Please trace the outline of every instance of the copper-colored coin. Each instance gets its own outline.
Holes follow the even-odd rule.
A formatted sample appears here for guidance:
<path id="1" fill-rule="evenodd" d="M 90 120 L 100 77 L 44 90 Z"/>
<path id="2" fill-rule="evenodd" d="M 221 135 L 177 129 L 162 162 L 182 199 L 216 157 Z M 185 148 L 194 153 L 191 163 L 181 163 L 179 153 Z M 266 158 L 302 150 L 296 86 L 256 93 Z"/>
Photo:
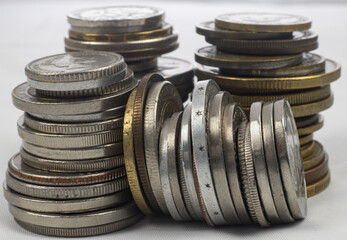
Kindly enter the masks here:
<path id="1" fill-rule="evenodd" d="M 330 171 L 328 171 L 327 175 L 322 178 L 322 179 L 315 183 L 307 186 L 306 188 L 307 190 L 307 197 L 312 197 L 320 193 L 326 189 L 329 186 L 331 178 L 330 173 Z"/>
<path id="2" fill-rule="evenodd" d="M 313 154 L 314 152 L 314 147 L 315 143 L 314 142 L 310 142 L 312 143 L 309 143 L 305 145 L 301 146 L 301 151 L 303 159 Z"/>
<path id="3" fill-rule="evenodd" d="M 299 136 L 303 136 L 306 135 L 311 134 L 316 131 L 317 131 L 323 127 L 324 123 L 324 119 L 322 115 L 318 114 L 319 115 L 314 115 L 316 116 L 315 121 L 305 126 L 299 127 L 298 125 L 298 132 Z"/>
<path id="4" fill-rule="evenodd" d="M 310 135 L 301 136 L 299 137 L 300 145 L 302 146 L 309 143 L 313 141 L 313 134 L 308 134 Z"/>
<path id="5" fill-rule="evenodd" d="M 328 173 L 329 169 L 328 164 L 328 160 L 329 158 L 327 153 L 326 152 L 324 159 L 320 164 L 313 168 L 306 171 L 305 170 L 305 174 L 306 184 L 308 185 L 312 184 L 318 181 L 321 179 Z"/>
<path id="6" fill-rule="evenodd" d="M 323 146 L 317 141 L 313 141 L 314 145 L 314 149 L 313 153 L 305 158 L 303 158 L 304 169 L 305 171 L 310 169 L 316 166 L 324 160 L 325 152 Z"/>

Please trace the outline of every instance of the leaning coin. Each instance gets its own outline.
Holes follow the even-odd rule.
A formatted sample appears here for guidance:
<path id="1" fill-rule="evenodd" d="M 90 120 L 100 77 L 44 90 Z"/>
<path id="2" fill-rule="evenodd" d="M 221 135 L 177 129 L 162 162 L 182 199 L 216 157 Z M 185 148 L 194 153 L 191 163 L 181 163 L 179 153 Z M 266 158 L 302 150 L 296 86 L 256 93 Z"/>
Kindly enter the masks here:
<path id="1" fill-rule="evenodd" d="M 3 185 L 4 195 L 6 199 L 10 204 L 15 206 L 19 208 L 35 212 L 52 213 L 74 213 L 92 211 L 109 208 L 115 206 L 131 201 L 132 197 L 130 191 L 126 190 L 108 195 L 99 197 L 83 199 L 69 200 L 57 200 L 43 199 L 31 197 L 18 193 L 7 187 L 6 182 Z"/>
<path id="2" fill-rule="evenodd" d="M 9 188 L 10 188 L 16 192 L 28 196 L 45 199 L 65 200 L 74 199 L 82 199 L 102 196 L 125 190 L 129 187 L 127 178 L 125 177 L 111 181 L 107 182 L 90 185 L 72 186 L 45 186 L 27 183 L 20 181 L 13 177 L 7 172 L 6 175 L 6 182 Z"/>
<path id="3" fill-rule="evenodd" d="M 281 56 L 251 56 L 235 54 L 220 51 L 214 46 L 208 46 L 198 49 L 195 53 L 195 59 L 198 63 L 209 66 L 218 67 L 223 69 L 227 69 L 232 73 L 234 69 L 237 70 L 243 70 L 247 69 L 247 72 L 256 69 L 274 69 L 297 65 L 302 62 L 302 54 L 291 55 Z"/>
<path id="4" fill-rule="evenodd" d="M 287 201 L 293 218 L 296 219 L 302 219 L 306 217 L 307 209 L 307 200 L 306 185 L 304 175 L 304 169 L 300 149 L 300 145 L 295 123 L 290 106 L 287 101 L 283 100 L 274 102 L 274 119 L 275 135 L 277 154 Z"/>
<path id="5" fill-rule="evenodd" d="M 265 32 L 290 32 L 308 30 L 311 26 L 311 21 L 307 18 L 299 16 L 287 14 L 275 13 L 267 13 L 256 12 L 252 13 L 229 13 L 220 15 L 215 18 L 215 22 L 216 26 L 224 29 L 240 31 Z"/>
<path id="6" fill-rule="evenodd" d="M 307 135 L 311 134 L 316 131 L 317 131 L 323 127 L 324 123 L 324 118 L 323 116 L 319 114 L 318 117 L 318 118 L 315 122 L 311 124 L 306 126 L 298 127 L 298 132 L 299 136 Z"/>
<path id="7" fill-rule="evenodd" d="M 159 170 L 159 157 L 158 151 L 160 130 L 165 119 L 172 116 L 171 115 L 175 112 L 182 110 L 183 106 L 180 96 L 175 87 L 168 81 L 154 83 L 147 94 L 146 105 L 144 112 L 144 144 L 146 163 L 149 178 L 153 193 L 159 206 L 164 213 L 168 213 L 165 203 L 161 185 Z"/>
<path id="8" fill-rule="evenodd" d="M 10 160 L 8 164 L 8 170 L 11 175 L 16 178 L 22 181 L 29 183 L 48 186 L 75 186 L 82 185 L 95 184 L 110 181 L 124 177 L 126 174 L 124 167 L 114 169 L 101 172 L 87 173 L 63 173 L 44 171 L 33 168 L 23 163 L 22 158 L 19 154 L 15 154 Z"/>
<path id="9" fill-rule="evenodd" d="M 198 181 L 202 199 L 212 223 L 216 225 L 223 225 L 228 224 L 223 215 L 218 201 L 209 162 L 207 131 L 207 124 L 206 119 L 208 115 L 208 108 L 211 98 L 219 92 L 219 86 L 214 81 L 210 80 L 211 81 L 204 81 L 198 82 L 193 91 L 193 95 L 191 119 L 192 123 L 191 124 L 193 153 L 194 169 Z"/>
<path id="10" fill-rule="evenodd" d="M 313 184 L 321 179 L 328 173 L 329 169 L 328 164 L 329 158 L 327 154 L 326 153 L 323 162 L 311 169 L 305 171 L 305 177 L 307 184 L 308 185 Z"/>
<path id="11" fill-rule="evenodd" d="M 312 197 L 320 193 L 326 189 L 329 185 L 331 180 L 330 170 L 324 177 L 317 182 L 307 186 L 307 193 L 308 197 Z"/>

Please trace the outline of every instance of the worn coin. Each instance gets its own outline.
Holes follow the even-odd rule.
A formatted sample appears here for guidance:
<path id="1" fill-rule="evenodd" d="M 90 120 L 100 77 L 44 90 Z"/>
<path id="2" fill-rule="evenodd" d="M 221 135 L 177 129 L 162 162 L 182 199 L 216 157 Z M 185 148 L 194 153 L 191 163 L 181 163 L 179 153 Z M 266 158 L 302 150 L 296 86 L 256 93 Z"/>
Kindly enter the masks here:
<path id="1" fill-rule="evenodd" d="M 311 134 L 316 131 L 317 131 L 323 127 L 324 123 L 324 118 L 323 116 L 319 114 L 317 119 L 316 120 L 316 121 L 309 125 L 298 127 L 298 132 L 299 136 L 307 135 Z"/>
<path id="2" fill-rule="evenodd" d="M 319 101 L 314 102 L 305 104 L 292 106 L 292 110 L 295 118 L 300 117 L 310 116 L 316 114 L 325 110 L 329 108 L 333 105 L 334 100 L 334 96 L 332 92 L 331 92 L 330 96 L 326 98 Z"/>
<path id="3" fill-rule="evenodd" d="M 314 144 L 315 146 L 314 142 L 311 142 L 305 145 L 301 146 L 300 146 L 302 158 L 304 159 L 313 154 L 314 152 Z"/>
<path id="4" fill-rule="evenodd" d="M 149 71 L 155 68 L 158 64 L 158 59 L 156 58 L 152 58 L 154 59 L 149 59 L 141 61 L 129 62 L 128 63 L 128 68 L 132 69 L 135 72 L 133 73 L 145 72 Z"/>
<path id="5" fill-rule="evenodd" d="M 321 179 L 327 174 L 329 170 L 328 163 L 328 156 L 326 153 L 324 159 L 320 164 L 313 168 L 305 171 L 305 177 L 307 185 L 313 184 Z"/>
<path id="6" fill-rule="evenodd" d="M 314 115 L 298 118 L 295 119 L 295 120 L 297 128 L 300 128 L 308 126 L 314 124 L 319 118 L 320 114 L 316 114 Z"/>
<path id="7" fill-rule="evenodd" d="M 312 140 L 313 142 L 313 133 L 310 133 L 312 134 L 301 136 L 299 134 L 299 138 L 300 144 L 301 146 L 311 142 Z"/>
<path id="8" fill-rule="evenodd" d="M 308 197 L 312 197 L 320 193 L 326 189 L 330 183 L 331 178 L 330 171 L 328 171 L 328 173 L 321 179 L 317 182 L 307 186 L 307 193 Z"/>
<path id="9" fill-rule="evenodd" d="M 322 144 L 317 141 L 313 141 L 314 143 L 314 150 L 312 154 L 303 159 L 304 169 L 305 171 L 315 167 L 321 163 L 324 160 L 325 152 L 323 147 Z"/>

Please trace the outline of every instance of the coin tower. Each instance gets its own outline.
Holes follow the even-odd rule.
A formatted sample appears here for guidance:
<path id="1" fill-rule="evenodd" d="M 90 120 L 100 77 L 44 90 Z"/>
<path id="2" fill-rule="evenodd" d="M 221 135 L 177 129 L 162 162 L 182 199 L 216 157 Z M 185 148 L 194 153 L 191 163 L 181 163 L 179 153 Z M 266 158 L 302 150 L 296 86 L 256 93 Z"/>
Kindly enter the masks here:
<path id="1" fill-rule="evenodd" d="M 165 22 L 165 12 L 161 9 L 152 7 L 134 6 L 118 6 L 116 7 L 108 7 L 78 10 L 68 14 L 68 21 L 71 25 L 69 32 L 69 37 L 65 39 L 65 47 L 66 51 L 106 51 L 119 53 L 123 56 L 129 68 L 133 70 L 137 79 L 141 79 L 146 73 L 153 72 L 160 73 L 167 80 L 173 83 L 178 89 L 183 101 L 187 100 L 188 94 L 192 91 L 194 84 L 194 74 L 192 64 L 187 61 L 181 59 L 170 57 L 161 57 L 161 55 L 171 52 L 178 48 L 178 35 L 173 32 L 173 28 L 171 24 Z"/>
<path id="2" fill-rule="evenodd" d="M 12 157 L 9 162 L 4 189 L 5 196 L 9 203 L 11 213 L 21 226 L 31 231 L 47 235 L 71 237 L 96 235 L 118 230 L 133 224 L 140 220 L 142 216 L 133 200 L 129 188 L 124 166 L 123 147 L 123 121 L 125 106 L 130 93 L 137 85 L 132 72 L 125 63 L 123 57 L 115 53 L 99 52 L 76 52 L 45 57 L 31 62 L 26 66 L 25 71 L 28 81 L 16 87 L 12 94 L 14 105 L 25 113 L 18 121 L 18 132 L 23 141 L 20 152 Z"/>
<path id="3" fill-rule="evenodd" d="M 330 84 L 339 78 L 341 69 L 339 64 L 320 55 L 309 52 L 318 48 L 318 38 L 317 34 L 309 30 L 311 26 L 311 21 L 305 17 L 283 14 L 257 13 L 233 13 L 218 15 L 214 21 L 203 22 L 196 26 L 197 33 L 205 36 L 205 41 L 212 45 L 196 50 L 194 59 L 201 65 L 197 66 L 196 73 L 198 80 L 213 79 L 220 85 L 222 90 L 230 91 L 235 101 L 240 102 L 248 114 L 253 101 L 273 101 L 284 98 L 288 100 L 291 105 L 299 133 L 307 186 L 308 196 L 312 196 L 324 190 L 330 182 L 330 174 L 328 166 L 328 155 L 321 144 L 313 138 L 313 133 L 322 128 L 324 120 L 320 113 L 333 105 L 333 94 L 330 88 Z"/>

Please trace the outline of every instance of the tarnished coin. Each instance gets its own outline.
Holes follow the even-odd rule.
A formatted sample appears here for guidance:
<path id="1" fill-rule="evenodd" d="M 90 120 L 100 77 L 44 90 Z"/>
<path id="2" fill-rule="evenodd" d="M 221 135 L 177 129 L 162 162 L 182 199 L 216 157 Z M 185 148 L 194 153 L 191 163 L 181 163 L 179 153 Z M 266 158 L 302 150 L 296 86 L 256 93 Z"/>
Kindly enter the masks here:
<path id="1" fill-rule="evenodd" d="M 312 134 L 301 136 L 299 134 L 299 138 L 300 144 L 302 146 L 311 142 L 312 140 L 313 142 L 313 132 Z"/>
<path id="2" fill-rule="evenodd" d="M 158 160 L 159 152 L 159 140 L 160 130 L 165 120 L 170 117 L 175 112 L 177 112 L 183 109 L 181 98 L 175 87 L 168 81 L 154 83 L 147 94 L 146 105 L 144 112 L 144 146 L 147 170 L 153 193 L 159 206 L 163 212 L 168 213 L 165 203 L 160 179 L 159 168 L 159 158 Z"/>
<path id="3" fill-rule="evenodd" d="M 230 71 L 234 71 L 231 69 L 246 69 L 251 71 L 254 69 L 270 69 L 281 68 L 296 65 L 302 63 L 302 54 L 291 55 L 283 56 L 252 56 L 233 54 L 220 51 L 214 46 L 209 46 L 198 49 L 195 53 L 195 60 L 199 63 L 205 65 L 226 69 L 230 69 Z"/>
<path id="4" fill-rule="evenodd" d="M 194 88 L 194 83 L 192 80 L 192 82 L 188 84 L 175 86 L 183 102 L 187 101 L 191 95 L 192 92 Z"/>
<path id="5" fill-rule="evenodd" d="M 135 73 L 143 72 L 145 71 L 149 71 L 153 69 L 157 66 L 158 62 L 158 59 L 156 58 L 152 58 L 154 59 L 149 59 L 141 61 L 129 62 L 128 63 L 128 68 L 132 69 L 134 72 Z"/>
<path id="6" fill-rule="evenodd" d="M 312 197 L 320 193 L 326 189 L 329 186 L 331 178 L 330 171 L 324 176 L 324 177 L 317 182 L 307 186 L 307 193 L 308 197 Z"/>
<path id="7" fill-rule="evenodd" d="M 319 73 L 324 72 L 325 68 L 325 63 L 326 59 L 323 56 L 311 53 L 303 53 L 302 62 L 301 64 L 293 66 L 280 68 L 276 69 L 264 69 L 256 68 L 244 70 L 242 69 L 235 69 L 231 70 L 227 69 L 221 69 L 221 72 L 229 73 L 231 74 L 244 76 L 265 77 L 295 77 L 311 75 Z"/>
<path id="8" fill-rule="evenodd" d="M 300 128 L 308 126 L 314 124 L 319 118 L 320 114 L 316 114 L 314 115 L 298 118 L 295 119 L 295 120 L 297 128 Z"/>
<path id="9" fill-rule="evenodd" d="M 296 219 L 302 219 L 306 217 L 307 209 L 307 202 L 306 185 L 304 175 L 304 169 L 301 155 L 298 135 L 293 115 L 289 103 L 285 100 L 279 100 L 274 103 L 274 124 L 277 155 L 280 167 L 282 179 L 285 191 L 287 202 L 293 218 Z"/>
<path id="10" fill-rule="evenodd" d="M 313 184 L 321 179 L 327 174 L 329 170 L 328 163 L 329 159 L 327 154 L 325 154 L 324 160 L 320 164 L 313 168 L 305 171 L 305 177 L 307 185 Z"/>
<path id="11" fill-rule="evenodd" d="M 317 141 L 313 141 L 314 143 L 314 150 L 312 154 L 303 159 L 304 169 L 305 171 L 315 167 L 321 163 L 324 160 L 325 152 L 323 147 L 322 144 Z"/>
<path id="12" fill-rule="evenodd" d="M 209 21 L 207 22 L 203 22 L 197 25 L 196 26 L 196 32 L 206 37 L 219 38 L 230 39 L 253 40 L 277 39 L 284 39 L 289 38 L 292 36 L 292 32 L 263 32 L 247 31 L 249 32 L 243 31 L 237 31 L 227 30 L 220 28 L 216 27 L 214 21 Z"/>
<path id="13" fill-rule="evenodd" d="M 331 92 L 330 96 L 326 98 L 319 101 L 314 102 L 305 104 L 292 106 L 292 110 L 295 118 L 300 117 L 310 116 L 321 112 L 328 109 L 329 108 L 333 105 L 334 100 L 334 96 L 332 92 Z"/>
<path id="14" fill-rule="evenodd" d="M 105 7 L 85 9 L 74 11 L 68 14 L 68 21 L 71 25 L 75 26 L 86 27 L 113 27 L 117 28 L 140 27 L 149 27 L 156 28 L 164 20 L 165 14 L 163 10 L 159 8 L 140 6 L 114 6 L 112 7 Z"/>
<path id="15" fill-rule="evenodd" d="M 313 154 L 314 152 L 314 144 L 315 146 L 314 142 L 310 142 L 312 143 L 309 143 L 300 147 L 301 149 L 301 154 L 303 159 L 304 159 Z"/>
<path id="16" fill-rule="evenodd" d="M 288 39 L 270 40 L 243 40 L 223 39 L 206 37 L 206 42 L 217 46 L 218 49 L 223 51 L 242 54 L 259 55 L 275 55 L 298 54 L 315 50 L 318 46 L 318 36 L 316 33 L 309 31 L 304 31 L 302 32 L 294 32 L 292 37 Z"/>
<path id="17" fill-rule="evenodd" d="M 268 13 L 255 12 L 251 13 L 229 13 L 220 15 L 215 18 L 215 22 L 216 26 L 224 29 L 240 31 L 265 32 L 290 32 L 308 30 L 311 26 L 311 21 L 307 18 L 299 16 L 289 14 L 275 13 Z"/>
<path id="18" fill-rule="evenodd" d="M 316 131 L 317 131 L 323 127 L 324 123 L 324 118 L 323 116 L 319 114 L 317 119 L 312 123 L 308 125 L 304 126 L 302 126 L 298 127 L 298 132 L 299 136 L 307 135 L 311 134 Z"/>

